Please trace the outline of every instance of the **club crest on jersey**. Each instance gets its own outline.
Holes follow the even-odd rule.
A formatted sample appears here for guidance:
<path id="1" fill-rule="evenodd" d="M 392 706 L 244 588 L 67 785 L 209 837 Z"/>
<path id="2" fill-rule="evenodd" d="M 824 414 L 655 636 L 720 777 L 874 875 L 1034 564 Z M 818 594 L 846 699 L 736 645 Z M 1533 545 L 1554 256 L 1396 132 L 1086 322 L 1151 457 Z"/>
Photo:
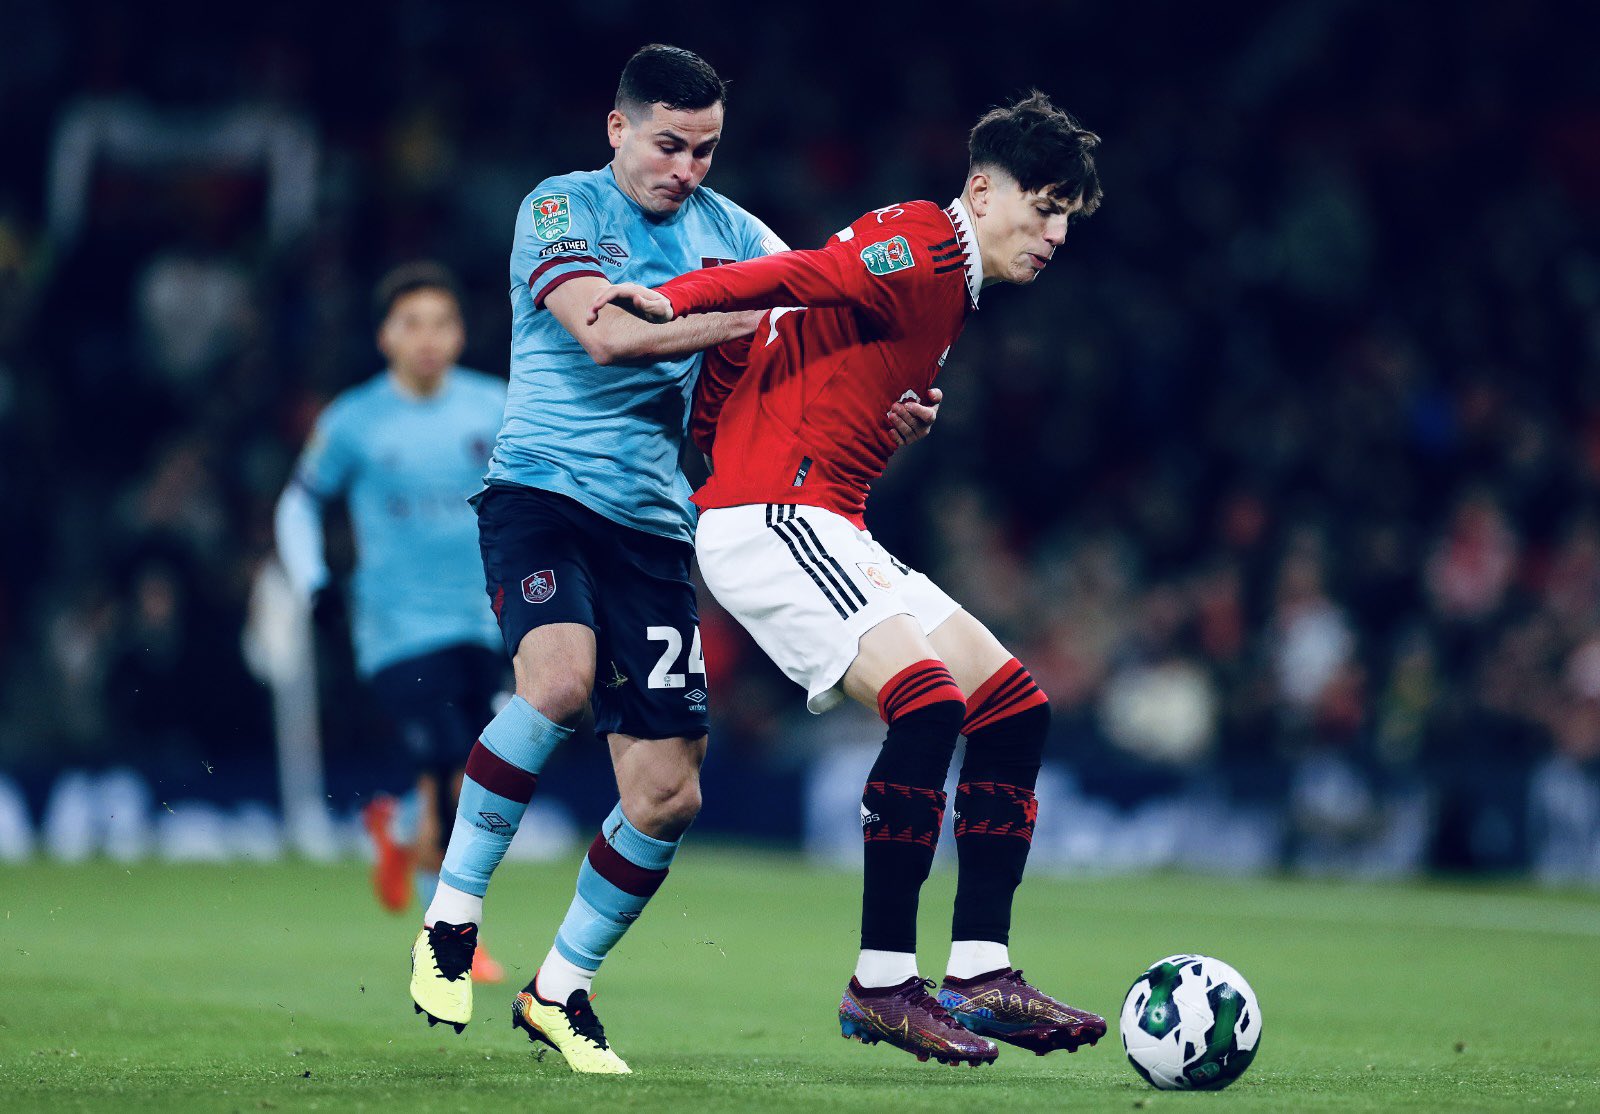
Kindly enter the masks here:
<path id="1" fill-rule="evenodd" d="M 861 257 L 871 274 L 882 276 L 913 267 L 916 263 L 911 248 L 904 236 L 895 236 L 889 240 L 869 245 L 860 251 Z"/>
<path id="2" fill-rule="evenodd" d="M 888 591 L 892 589 L 892 584 L 886 573 L 878 565 L 857 562 L 857 566 L 869 582 L 877 589 Z"/>
<path id="3" fill-rule="evenodd" d="M 560 239 L 569 231 L 571 225 L 569 199 L 568 194 L 548 194 L 535 197 L 531 203 L 534 232 L 541 240 L 552 242 Z"/>
<path id="4" fill-rule="evenodd" d="M 552 598 L 556 591 L 556 584 L 553 570 L 541 570 L 525 578 L 521 583 L 522 597 L 531 604 L 541 604 Z"/>

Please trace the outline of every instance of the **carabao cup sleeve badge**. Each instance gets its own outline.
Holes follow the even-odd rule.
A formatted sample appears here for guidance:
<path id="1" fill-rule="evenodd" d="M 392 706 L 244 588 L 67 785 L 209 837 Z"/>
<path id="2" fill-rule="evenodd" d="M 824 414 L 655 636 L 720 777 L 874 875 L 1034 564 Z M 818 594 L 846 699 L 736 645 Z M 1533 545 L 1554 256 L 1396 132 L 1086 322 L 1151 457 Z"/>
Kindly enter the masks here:
<path id="1" fill-rule="evenodd" d="M 531 204 L 534 232 L 542 240 L 549 242 L 557 241 L 570 230 L 571 224 L 569 197 L 565 194 L 546 194 L 534 198 Z"/>
<path id="2" fill-rule="evenodd" d="M 896 236 L 889 240 L 869 245 L 861 251 L 861 257 L 871 274 L 882 276 L 913 267 L 915 260 L 911 247 L 903 236 Z"/>

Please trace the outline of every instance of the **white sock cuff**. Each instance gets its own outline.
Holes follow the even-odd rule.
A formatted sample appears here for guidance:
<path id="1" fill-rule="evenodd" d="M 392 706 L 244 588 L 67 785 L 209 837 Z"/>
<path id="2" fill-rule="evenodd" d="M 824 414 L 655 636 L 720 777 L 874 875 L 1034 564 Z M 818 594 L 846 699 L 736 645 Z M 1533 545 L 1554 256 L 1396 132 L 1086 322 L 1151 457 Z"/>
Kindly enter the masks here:
<path id="1" fill-rule="evenodd" d="M 860 952 L 855 973 L 856 981 L 864 988 L 880 988 L 898 985 L 917 975 L 916 954 L 867 949 Z"/>
<path id="2" fill-rule="evenodd" d="M 535 991 L 545 1001 L 565 1005 L 574 990 L 590 991 L 596 972 L 579 967 L 562 956 L 553 946 L 535 975 Z"/>
<path id="3" fill-rule="evenodd" d="M 424 915 L 424 925 L 429 926 L 441 921 L 450 924 L 482 924 L 483 898 L 460 890 L 441 880 Z"/>
<path id="4" fill-rule="evenodd" d="M 969 979 L 992 971 L 1009 969 L 1011 965 L 1006 944 L 990 941 L 953 941 L 946 974 L 951 978 Z"/>

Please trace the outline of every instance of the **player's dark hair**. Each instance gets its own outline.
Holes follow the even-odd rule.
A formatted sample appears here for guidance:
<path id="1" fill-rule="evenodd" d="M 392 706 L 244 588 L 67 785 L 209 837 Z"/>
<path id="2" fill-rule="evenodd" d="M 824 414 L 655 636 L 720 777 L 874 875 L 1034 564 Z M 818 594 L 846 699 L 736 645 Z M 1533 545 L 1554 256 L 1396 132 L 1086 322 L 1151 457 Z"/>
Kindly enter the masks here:
<path id="1" fill-rule="evenodd" d="M 441 264 L 431 261 L 415 261 L 396 266 L 381 278 L 374 289 L 373 308 L 376 321 L 380 324 L 387 319 L 395 304 L 403 297 L 418 290 L 435 289 L 447 293 L 460 307 L 462 300 L 460 287 L 453 273 Z"/>
<path id="2" fill-rule="evenodd" d="M 1102 190 L 1093 155 L 1101 139 L 1081 126 L 1073 116 L 1055 106 L 1045 93 L 1035 90 L 1014 104 L 989 110 L 975 125 L 969 138 L 970 173 L 986 168 L 999 169 L 1015 179 L 1025 192 L 1043 191 L 1064 202 L 1082 200 L 1081 216 L 1093 213 L 1101 200 Z"/>
<path id="3" fill-rule="evenodd" d="M 624 66 L 616 95 L 615 107 L 632 118 L 641 114 L 654 104 L 659 103 L 672 110 L 692 111 L 727 102 L 727 86 L 708 62 L 689 50 L 664 44 L 649 44 L 637 51 Z"/>

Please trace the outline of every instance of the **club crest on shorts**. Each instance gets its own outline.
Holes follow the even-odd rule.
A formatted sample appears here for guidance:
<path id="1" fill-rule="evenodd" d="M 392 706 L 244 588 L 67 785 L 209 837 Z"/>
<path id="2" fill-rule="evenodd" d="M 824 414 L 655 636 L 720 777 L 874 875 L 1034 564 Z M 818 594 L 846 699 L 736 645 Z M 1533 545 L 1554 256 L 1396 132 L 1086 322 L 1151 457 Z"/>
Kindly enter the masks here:
<path id="1" fill-rule="evenodd" d="M 553 570 L 548 569 L 539 571 L 525 578 L 521 583 L 522 597 L 531 604 L 541 604 L 551 598 L 556 592 L 556 584 Z"/>
<path id="2" fill-rule="evenodd" d="M 559 240 L 569 231 L 571 224 L 569 198 L 565 193 L 540 195 L 531 201 L 531 212 L 535 234 L 543 241 L 550 242 Z"/>
<path id="3" fill-rule="evenodd" d="M 886 591 L 891 590 L 892 583 L 886 573 L 878 565 L 858 562 L 857 566 L 866 578 L 875 588 Z"/>

